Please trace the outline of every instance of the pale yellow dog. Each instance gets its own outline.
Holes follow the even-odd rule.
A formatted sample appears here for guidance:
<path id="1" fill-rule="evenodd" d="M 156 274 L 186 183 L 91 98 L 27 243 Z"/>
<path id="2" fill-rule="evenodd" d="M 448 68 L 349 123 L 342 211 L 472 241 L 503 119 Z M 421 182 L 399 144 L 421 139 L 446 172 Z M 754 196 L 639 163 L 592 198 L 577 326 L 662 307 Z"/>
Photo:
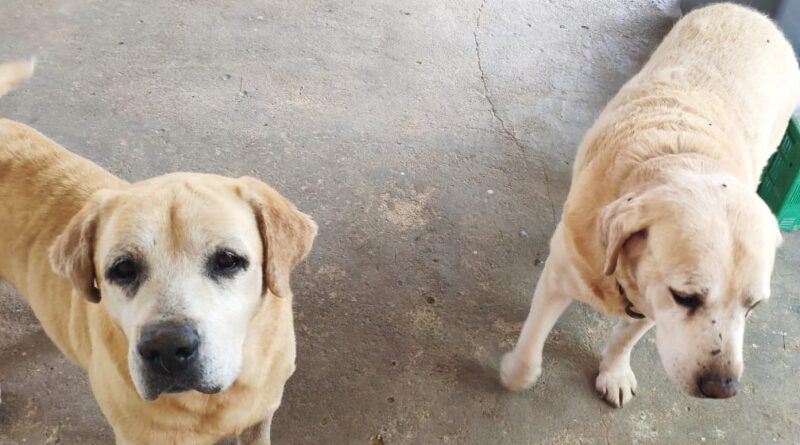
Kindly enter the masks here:
<path id="1" fill-rule="evenodd" d="M 225 437 L 237 436 L 240 444 L 269 444 L 270 420 L 280 404 L 285 383 L 295 369 L 295 353 L 290 272 L 309 251 L 317 230 L 314 222 L 266 184 L 251 178 L 234 179 L 205 174 L 175 173 L 132 184 L 118 179 L 91 162 L 72 153 L 27 126 L 7 120 L 0 121 L 0 276 L 10 282 L 27 300 L 49 337 L 69 359 L 87 372 L 97 402 L 114 430 L 117 444 L 167 445 L 212 444 Z M 31 63 L 0 64 L 0 95 L 31 75 Z"/>
<path id="2" fill-rule="evenodd" d="M 629 362 L 632 346 L 655 324 L 658 352 L 669 377 L 682 391 L 698 397 L 725 398 L 735 395 L 742 370 L 742 346 L 745 320 L 752 307 L 770 296 L 770 277 L 780 236 L 774 216 L 755 192 L 763 167 L 778 144 L 800 96 L 800 70 L 789 42 L 766 16 L 744 7 L 721 3 L 692 12 L 675 25 L 640 72 L 627 83 L 605 109 L 580 145 L 563 217 L 552 238 L 550 251 L 517 345 L 501 362 L 501 381 L 510 389 L 519 390 L 533 385 L 541 373 L 542 351 L 546 336 L 573 298 L 583 301 L 604 312 L 622 316 L 602 356 L 596 388 L 604 399 L 618 407 L 629 401 L 638 386 Z"/>

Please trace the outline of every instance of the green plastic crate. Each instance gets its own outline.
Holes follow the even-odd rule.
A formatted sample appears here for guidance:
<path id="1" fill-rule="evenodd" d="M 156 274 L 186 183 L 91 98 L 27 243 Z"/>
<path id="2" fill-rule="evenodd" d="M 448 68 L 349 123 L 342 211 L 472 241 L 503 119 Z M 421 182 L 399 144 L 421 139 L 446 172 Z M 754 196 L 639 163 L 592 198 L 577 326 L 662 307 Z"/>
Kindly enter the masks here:
<path id="1" fill-rule="evenodd" d="M 792 118 L 789 123 L 786 133 L 776 152 L 771 156 L 766 167 L 762 173 L 761 182 L 758 188 L 758 193 L 769 206 L 777 218 L 782 231 L 791 231 L 800 229 L 800 174 L 800 127 L 796 119 Z"/>

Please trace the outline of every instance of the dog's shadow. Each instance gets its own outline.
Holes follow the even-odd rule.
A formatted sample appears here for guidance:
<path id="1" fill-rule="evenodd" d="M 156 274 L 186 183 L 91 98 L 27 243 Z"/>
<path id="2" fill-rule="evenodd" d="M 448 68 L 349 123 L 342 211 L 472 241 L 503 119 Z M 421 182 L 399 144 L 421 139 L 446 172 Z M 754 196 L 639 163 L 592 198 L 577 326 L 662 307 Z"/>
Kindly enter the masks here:
<path id="1" fill-rule="evenodd" d="M 556 397 L 558 392 L 566 385 L 570 384 L 577 379 L 585 383 L 582 390 L 578 388 L 575 389 L 588 396 L 594 397 L 594 381 L 598 372 L 599 357 L 577 338 L 561 332 L 554 332 L 545 345 L 543 371 L 542 375 L 534 387 L 546 398 Z M 499 378 L 499 364 L 502 357 L 502 353 L 493 354 L 490 361 L 481 361 L 475 358 L 461 355 L 453 357 L 455 378 L 459 384 L 487 394 L 502 397 L 510 397 L 514 394 L 502 385 Z"/>

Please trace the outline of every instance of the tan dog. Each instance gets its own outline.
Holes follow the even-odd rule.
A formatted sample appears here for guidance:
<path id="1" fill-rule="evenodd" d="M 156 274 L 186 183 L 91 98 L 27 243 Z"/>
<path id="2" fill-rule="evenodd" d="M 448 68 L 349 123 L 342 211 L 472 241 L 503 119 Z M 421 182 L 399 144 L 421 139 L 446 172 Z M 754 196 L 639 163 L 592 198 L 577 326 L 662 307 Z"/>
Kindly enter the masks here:
<path id="1" fill-rule="evenodd" d="M 27 300 L 50 338 L 72 361 L 87 372 L 98 404 L 113 428 L 118 444 L 212 444 L 225 437 L 237 435 L 240 444 L 269 444 L 270 419 L 280 403 L 285 382 L 294 371 L 295 355 L 290 272 L 310 249 L 317 230 L 313 221 L 267 185 L 249 177 L 234 179 L 205 174 L 177 173 L 129 184 L 63 148 L 27 126 L 0 119 L 0 250 L 0 275 L 12 283 Z M 0 65 L 0 93 L 27 77 L 32 69 L 26 64 Z"/>
<path id="2" fill-rule="evenodd" d="M 512 390 L 530 387 L 540 375 L 544 341 L 552 326 L 574 297 L 602 311 L 623 316 L 602 355 L 596 388 L 607 401 L 618 407 L 631 400 L 637 385 L 629 363 L 632 346 L 654 324 L 659 354 L 670 379 L 683 391 L 697 397 L 726 398 L 735 395 L 742 370 L 742 347 L 745 319 L 752 307 L 769 297 L 771 272 L 780 236 L 774 216 L 755 192 L 762 169 L 779 142 L 800 95 L 800 71 L 791 46 L 769 18 L 745 7 L 723 4 L 696 10 L 678 22 L 644 66 L 607 106 L 580 146 L 563 217 L 552 238 L 550 254 L 538 283 L 529 314 L 515 348 L 501 362 L 501 381 Z"/>

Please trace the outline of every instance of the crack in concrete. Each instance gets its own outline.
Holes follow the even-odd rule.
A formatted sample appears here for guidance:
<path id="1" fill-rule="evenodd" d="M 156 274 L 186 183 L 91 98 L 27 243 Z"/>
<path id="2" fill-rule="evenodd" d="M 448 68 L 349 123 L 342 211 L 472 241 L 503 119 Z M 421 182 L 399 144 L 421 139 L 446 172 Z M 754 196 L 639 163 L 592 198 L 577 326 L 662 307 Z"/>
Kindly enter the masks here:
<path id="1" fill-rule="evenodd" d="M 489 92 L 487 77 L 483 68 L 483 64 L 480 49 L 480 44 L 478 38 L 478 31 L 480 28 L 481 19 L 486 0 L 483 0 L 479 8 L 476 21 L 476 26 L 473 32 L 478 67 L 482 84 L 484 98 L 490 106 L 490 111 L 493 119 L 495 119 L 500 123 L 503 133 L 510 139 L 523 155 L 525 150 L 522 144 L 513 133 L 508 128 L 504 120 L 497 114 L 496 107 Z"/>
<path id="2" fill-rule="evenodd" d="M 543 160 L 541 166 L 544 179 L 546 195 L 548 199 L 550 207 L 551 213 L 551 218 L 554 229 L 556 228 L 557 222 L 556 211 L 554 201 L 551 195 L 550 181 L 548 173 Z"/>
<path id="3" fill-rule="evenodd" d="M 478 32 L 480 28 L 481 19 L 486 0 L 482 0 L 477 13 L 476 24 L 473 34 L 478 67 L 483 90 L 483 94 L 484 98 L 490 107 L 490 111 L 493 120 L 497 120 L 500 124 L 503 133 L 516 146 L 525 165 L 528 165 L 528 162 L 524 145 L 508 127 L 503 119 L 498 115 L 496 107 L 489 90 L 486 73 L 483 68 L 483 62 L 481 57 L 480 44 L 478 37 Z M 553 227 L 555 228 L 557 221 L 554 201 L 551 194 L 549 177 L 547 171 L 545 161 L 540 159 L 540 166 L 544 179 L 546 196 L 549 202 Z"/>

